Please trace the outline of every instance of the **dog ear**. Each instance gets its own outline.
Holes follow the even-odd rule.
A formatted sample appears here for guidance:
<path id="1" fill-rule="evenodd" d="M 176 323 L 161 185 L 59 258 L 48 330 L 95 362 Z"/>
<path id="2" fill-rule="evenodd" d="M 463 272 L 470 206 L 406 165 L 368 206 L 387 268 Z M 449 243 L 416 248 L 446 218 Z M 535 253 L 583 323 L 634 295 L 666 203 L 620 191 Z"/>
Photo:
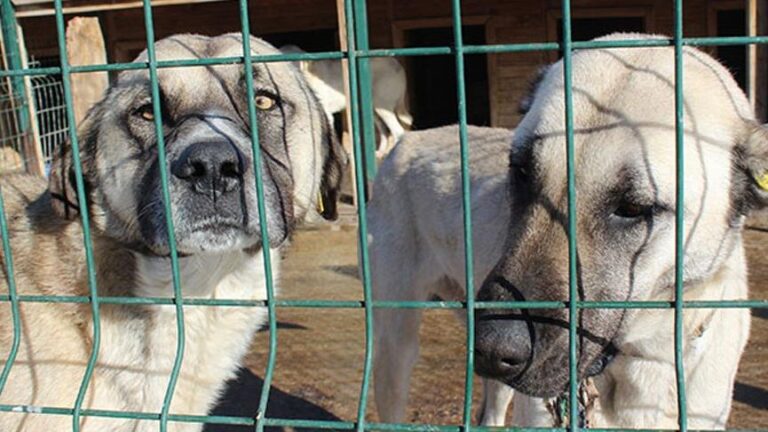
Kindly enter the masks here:
<path id="1" fill-rule="evenodd" d="M 543 66 L 538 69 L 533 79 L 529 82 L 527 93 L 520 102 L 518 108 L 518 114 L 523 115 L 527 114 L 530 110 L 533 104 L 537 92 L 550 66 Z"/>
<path id="2" fill-rule="evenodd" d="M 741 156 L 740 166 L 746 172 L 747 182 L 747 196 L 750 208 L 761 209 L 768 206 L 768 128 L 764 125 L 754 125 L 751 129 L 740 150 Z"/>
<path id="3" fill-rule="evenodd" d="M 71 221 L 79 216 L 79 208 L 76 185 L 75 171 L 73 167 L 71 137 L 57 148 L 51 164 L 48 187 L 51 205 L 54 211 L 58 216 Z M 82 168 L 87 194 L 88 184 L 87 178 L 88 168 L 88 162 L 83 155 L 87 154 L 86 147 L 91 146 L 95 136 L 94 126 L 97 122 L 92 119 L 99 116 L 100 110 L 100 104 L 96 104 L 88 113 L 78 128 L 78 140 L 80 151 Z"/>
<path id="4" fill-rule="evenodd" d="M 338 216 L 337 205 L 340 193 L 341 184 L 345 168 L 348 162 L 348 158 L 346 152 L 341 145 L 338 139 L 334 128 L 327 116 L 323 113 L 321 116 L 323 125 L 323 139 L 322 143 L 324 150 L 323 172 L 320 187 L 320 195 L 318 198 L 318 212 L 327 220 L 335 220 Z"/>

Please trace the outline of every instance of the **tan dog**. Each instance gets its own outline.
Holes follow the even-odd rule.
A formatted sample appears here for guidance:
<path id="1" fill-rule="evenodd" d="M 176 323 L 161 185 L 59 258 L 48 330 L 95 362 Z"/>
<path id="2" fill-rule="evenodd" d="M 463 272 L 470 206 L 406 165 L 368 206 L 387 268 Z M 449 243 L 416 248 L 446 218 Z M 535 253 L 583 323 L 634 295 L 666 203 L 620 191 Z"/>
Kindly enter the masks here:
<path id="1" fill-rule="evenodd" d="M 0 147 L 0 174 L 14 173 L 23 172 L 25 166 L 24 161 L 20 153 L 12 147 L 8 146 Z"/>
<path id="2" fill-rule="evenodd" d="M 589 301 L 670 300 L 674 294 L 675 125 L 673 48 L 656 48 L 581 50 L 573 56 L 573 71 L 580 298 Z M 568 267 L 563 70 L 560 62 L 547 70 L 514 137 L 506 148 L 498 131 L 470 129 L 475 280 L 479 300 L 568 300 Z M 699 49 L 684 49 L 685 144 L 685 300 L 747 299 L 746 268 L 741 233 L 745 216 L 752 208 L 768 204 L 768 131 L 756 123 L 748 102 L 726 69 Z M 370 213 L 372 273 L 376 298 L 423 300 L 435 293 L 444 298 L 463 298 L 463 257 L 457 129 L 443 129 L 408 135 L 383 166 L 374 189 Z M 600 396 L 592 413 L 592 427 L 677 428 L 677 421 L 672 310 L 587 309 L 580 311 L 578 365 L 579 378 L 593 376 Z M 476 325 L 476 370 L 483 376 L 502 381 L 530 396 L 549 398 L 563 394 L 568 385 L 568 311 L 561 309 L 479 310 Z M 750 330 L 748 309 L 685 309 L 684 359 L 690 428 L 723 428 L 728 418 L 736 370 Z M 419 314 L 417 310 L 377 310 L 376 396 L 380 414 L 386 422 L 403 419 L 409 374 L 417 354 Z M 525 426 L 553 424 L 539 398 L 515 397 L 514 423 Z M 512 392 L 494 383 L 486 394 L 483 424 L 502 424 Z M 607 39 L 651 37 L 644 35 L 617 35 Z"/>
<path id="3" fill-rule="evenodd" d="M 325 216 L 333 219 L 341 166 L 345 159 L 321 108 L 298 70 L 286 63 L 253 64 L 256 101 L 247 101 L 243 65 L 227 65 L 159 70 L 169 179 L 183 293 L 186 298 L 227 299 L 265 299 L 263 252 L 269 250 L 276 275 L 279 265 L 279 249 L 296 225 L 315 210 L 317 200 L 322 198 Z M 104 296 L 173 297 L 168 243 L 161 191 L 148 71 L 123 72 L 85 120 L 78 134 L 88 199 L 99 295 Z M 55 159 L 48 192 L 41 180 L 20 176 L 6 178 L 1 182 L 10 224 L 16 283 L 21 295 L 89 296 L 81 228 L 69 145 Z M 100 308 L 101 343 L 97 365 L 82 408 L 160 413 L 176 351 L 176 314 L 173 306 L 104 304 Z M 21 303 L 21 344 L 0 403 L 41 407 L 72 407 L 91 351 L 93 321 L 88 303 Z M 248 348 L 254 331 L 265 322 L 265 309 L 255 308 L 185 306 L 186 350 L 170 413 L 206 415 Z M 238 56 L 242 54 L 241 36 L 232 34 L 212 38 L 190 35 L 173 36 L 156 43 L 159 60 Z M 270 245 L 262 246 L 247 112 L 249 103 L 256 104 Z M 69 431 L 72 417 L 6 411 L 0 415 L 1 431 Z M 157 431 L 157 422 L 82 416 L 82 431 Z M 6 301 L 0 312 L 0 349 L 6 359 L 12 340 L 10 306 Z M 276 49 L 253 37 L 251 44 L 255 54 L 277 54 Z M 170 431 L 199 431 L 203 425 L 191 423 L 169 423 Z"/>

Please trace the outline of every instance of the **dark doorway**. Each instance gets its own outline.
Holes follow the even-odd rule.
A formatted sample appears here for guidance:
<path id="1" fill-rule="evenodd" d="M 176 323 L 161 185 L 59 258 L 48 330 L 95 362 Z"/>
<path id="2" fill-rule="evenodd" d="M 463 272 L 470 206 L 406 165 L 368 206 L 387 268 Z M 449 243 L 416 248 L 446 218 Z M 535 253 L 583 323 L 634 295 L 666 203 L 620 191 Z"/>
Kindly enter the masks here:
<path id="1" fill-rule="evenodd" d="M 747 60 L 746 45 L 737 45 L 735 46 L 720 46 L 716 48 L 716 55 L 721 62 L 729 69 L 737 82 L 742 89 L 746 89 Z M 746 36 L 746 13 L 744 9 L 733 9 L 731 10 L 718 10 L 716 16 L 716 36 Z"/>
<path id="2" fill-rule="evenodd" d="M 579 18 L 572 18 L 571 31 L 573 41 L 587 41 L 602 36 L 617 32 L 636 32 L 643 33 L 646 31 L 644 17 L 601 17 Z M 562 41 L 562 19 L 557 19 L 557 41 Z M 562 51 L 559 51 L 558 57 L 562 57 Z"/>
<path id="3" fill-rule="evenodd" d="M 423 129 L 458 123 L 458 104 L 455 57 L 451 55 L 417 56 L 408 58 L 407 72 L 409 76 L 410 110 L 413 116 L 415 129 Z M 483 55 L 468 55 L 464 56 L 465 68 L 465 84 L 467 104 L 467 123 L 474 125 L 490 125 L 490 116 L 487 57 Z M 406 47 L 453 46 L 453 29 L 449 27 L 409 29 L 405 34 Z M 462 27 L 464 44 L 471 45 L 485 44 L 485 27 L 481 25 L 468 25 Z"/>
<path id="4" fill-rule="evenodd" d="M 333 28 L 331 29 L 322 29 L 318 30 L 277 33 L 264 34 L 259 36 L 274 46 L 278 48 L 285 45 L 295 45 L 307 52 L 315 52 L 332 51 L 338 49 L 338 30 Z"/>

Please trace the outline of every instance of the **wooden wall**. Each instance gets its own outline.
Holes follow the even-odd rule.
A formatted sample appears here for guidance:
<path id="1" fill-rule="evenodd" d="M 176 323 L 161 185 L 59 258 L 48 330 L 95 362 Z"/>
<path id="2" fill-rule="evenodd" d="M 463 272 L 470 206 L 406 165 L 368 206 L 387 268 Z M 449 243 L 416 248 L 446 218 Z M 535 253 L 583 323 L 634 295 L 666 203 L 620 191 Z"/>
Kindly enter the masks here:
<path id="1" fill-rule="evenodd" d="M 527 0 L 464 0 L 461 11 L 466 19 L 485 24 L 487 44 L 553 41 L 557 38 L 556 26 L 560 5 L 560 0 L 531 1 Z M 496 126 L 513 127 L 519 119 L 517 104 L 527 91 L 529 82 L 540 67 L 556 59 L 556 54 L 551 52 L 488 55 L 489 92 L 491 108 L 491 123 Z M 402 29 L 441 22 L 450 23 L 450 0 L 369 0 L 369 30 L 372 48 L 383 48 L 402 45 Z M 335 0 L 251 0 L 250 12 L 253 33 L 259 35 L 280 32 L 332 29 L 336 28 Z M 239 30 L 238 1 L 181 6 L 158 7 L 155 11 L 155 28 L 158 37 L 180 32 L 215 34 Z M 672 33 L 673 14 L 672 3 L 668 0 L 572 0 L 573 17 L 631 15 L 644 15 L 647 31 L 668 35 Z M 96 13 L 101 20 L 112 61 L 125 61 L 144 45 L 144 27 L 141 9 Z M 52 18 L 22 18 L 29 51 L 37 55 L 55 55 L 55 33 L 49 30 L 54 28 Z M 728 0 L 685 0 L 685 36 L 706 36 L 711 30 L 712 10 Z"/>

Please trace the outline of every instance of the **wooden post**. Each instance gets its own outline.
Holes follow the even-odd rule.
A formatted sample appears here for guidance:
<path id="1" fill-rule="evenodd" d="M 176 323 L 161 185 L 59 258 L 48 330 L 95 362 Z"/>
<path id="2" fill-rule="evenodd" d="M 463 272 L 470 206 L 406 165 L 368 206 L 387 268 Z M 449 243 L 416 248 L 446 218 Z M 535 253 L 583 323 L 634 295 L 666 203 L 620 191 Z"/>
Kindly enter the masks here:
<path id="1" fill-rule="evenodd" d="M 762 44 L 752 44 L 747 47 L 747 95 L 758 120 L 764 122 L 768 121 L 768 72 L 768 58 L 766 46 Z M 747 36 L 765 35 L 768 28 L 766 21 L 768 18 L 766 0 L 746 0 Z"/>
<path id="2" fill-rule="evenodd" d="M 27 109 L 30 121 L 30 133 L 25 138 L 23 151 L 26 163 L 26 169 L 29 173 L 41 176 L 46 176 L 45 163 L 37 118 L 37 110 L 35 104 L 35 98 L 32 87 L 32 82 L 30 76 L 24 76 L 24 89 L 27 102 Z M 17 31 L 23 68 L 29 68 L 27 53 L 21 26 L 17 26 Z"/>
<path id="3" fill-rule="evenodd" d="M 747 95 L 753 110 L 756 109 L 756 86 L 757 78 L 756 74 L 757 66 L 757 48 L 756 44 L 746 45 L 747 55 L 747 66 L 746 71 L 747 91 Z M 746 0 L 746 21 L 747 36 L 753 37 L 757 35 L 757 0 Z"/>
<path id="4" fill-rule="evenodd" d="M 764 44 L 756 45 L 756 72 L 755 70 L 756 84 L 755 88 L 756 94 L 756 99 L 755 108 L 757 117 L 763 122 L 768 122 L 768 47 Z M 768 0 L 756 0 L 755 16 L 756 26 L 756 34 L 761 35 L 768 35 Z"/>
<path id="5" fill-rule="evenodd" d="M 0 157 L 0 171 L 9 172 L 26 169 L 29 173 L 36 175 L 44 175 L 44 167 L 38 133 L 36 133 L 36 122 L 34 106 L 29 77 L 22 77 L 15 80 L 8 77 L 5 84 L 8 90 L 10 112 L 14 113 L 13 124 L 3 133 L 16 134 L 21 134 L 18 149 L 13 146 L 2 148 L 2 157 Z M 9 20 L 3 24 L 15 26 L 15 32 L 9 30 L 12 41 L 5 41 L 6 34 L 0 35 L 0 55 L 3 69 L 10 69 L 11 65 L 7 61 L 11 56 L 5 50 L 7 42 L 16 42 L 16 67 L 28 68 L 27 54 L 21 29 L 14 18 L 4 17 Z M 23 106 L 17 106 L 16 93 L 22 100 L 26 99 L 27 103 Z"/>
<path id="6" fill-rule="evenodd" d="M 353 186 L 352 191 L 353 204 L 357 208 L 359 199 L 355 179 L 355 171 L 356 167 L 354 157 L 354 149 L 352 137 L 350 133 L 352 122 L 352 114 L 350 104 L 351 97 L 349 87 L 348 59 L 342 59 L 342 73 L 345 95 L 347 102 L 344 112 L 344 126 L 342 134 L 342 143 L 345 150 L 349 156 L 350 180 Z M 348 48 L 347 41 L 346 17 L 344 4 L 345 0 L 336 0 L 337 16 L 337 20 L 339 28 L 339 35 L 340 49 L 345 52 Z"/>
<path id="7" fill-rule="evenodd" d="M 68 21 L 66 33 L 68 62 L 73 66 L 80 66 L 107 63 L 105 44 L 98 18 L 76 17 Z M 79 124 L 90 108 L 101 99 L 108 85 L 108 77 L 107 72 L 91 72 L 85 73 L 72 74 L 71 79 L 74 115 L 76 123 Z"/>

